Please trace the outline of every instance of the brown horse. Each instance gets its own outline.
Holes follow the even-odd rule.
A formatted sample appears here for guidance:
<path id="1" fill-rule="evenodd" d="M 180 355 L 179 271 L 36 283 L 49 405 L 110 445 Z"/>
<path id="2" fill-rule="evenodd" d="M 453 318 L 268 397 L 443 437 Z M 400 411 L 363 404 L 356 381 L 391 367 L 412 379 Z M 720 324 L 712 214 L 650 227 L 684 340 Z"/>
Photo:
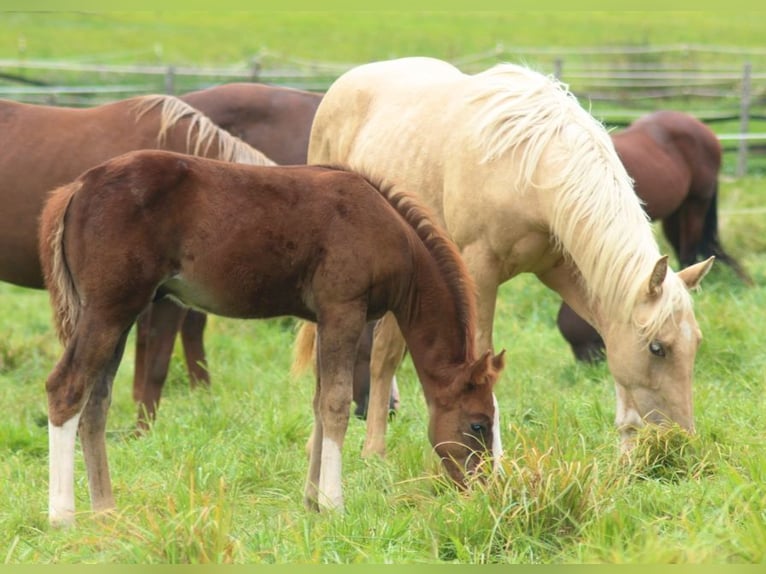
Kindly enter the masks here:
<path id="1" fill-rule="evenodd" d="M 257 84 L 233 84 L 190 93 L 181 97 L 195 109 L 170 96 L 138 97 L 83 110 L 0 101 L 0 137 L 5 144 L 0 159 L 1 194 L 4 206 L 0 213 L 0 280 L 32 288 L 44 288 L 37 250 L 37 222 L 47 191 L 73 180 L 87 169 L 129 150 L 152 148 L 199 154 L 214 158 L 250 163 L 271 163 L 257 151 L 248 147 L 217 126 L 219 122 L 247 139 L 253 148 L 263 147 L 281 163 L 305 163 L 311 120 L 321 98 L 318 94 Z M 136 358 L 133 395 L 139 406 L 139 427 L 143 429 L 154 415 L 166 376 L 175 336 L 181 326 L 187 365 L 192 383 L 209 381 L 202 339 L 205 314 L 188 311 L 166 299 L 149 307 L 137 323 Z M 199 111 L 213 119 L 213 123 L 201 115 Z M 47 157 L 44 167 L 38 162 Z"/>
<path id="2" fill-rule="evenodd" d="M 752 279 L 736 259 L 724 251 L 719 237 L 717 210 L 718 178 L 722 160 L 721 146 L 714 132 L 693 116 L 676 111 L 659 111 L 641 117 L 624 130 L 611 135 L 616 150 L 629 175 L 633 178 L 636 193 L 644 201 L 644 208 L 652 220 L 661 220 L 664 233 L 682 266 L 687 266 L 712 256 L 730 266 L 745 283 L 752 284 Z M 571 309 L 566 303 L 562 303 L 557 318 L 557 326 L 578 360 L 589 362 L 604 358 L 604 343 L 598 332 Z"/>
<path id="3" fill-rule="evenodd" d="M 675 272 L 668 267 L 668 257 L 661 255 L 650 224 L 608 133 L 560 82 L 522 66 L 502 64 L 470 76 L 448 63 L 430 58 L 406 58 L 357 66 L 337 79 L 324 96 L 313 121 L 308 163 L 337 163 L 373 179 L 384 176 L 418 194 L 457 245 L 478 288 L 478 348 L 491 348 L 495 304 L 499 285 L 523 272 L 534 273 L 545 285 L 554 290 L 604 336 L 616 393 L 616 423 L 624 450 L 630 449 L 637 429 L 646 424 L 676 423 L 690 432 L 694 430 L 692 383 L 696 354 L 701 338 L 689 291 L 697 287 L 712 265 L 712 258 Z M 373 347 L 371 392 L 364 454 L 384 454 L 390 381 L 405 345 L 401 338 L 395 349 L 380 353 L 377 334 Z"/>
<path id="4" fill-rule="evenodd" d="M 207 312 L 243 319 L 291 315 L 318 322 L 318 374 L 314 404 L 315 424 L 305 496 L 308 507 L 342 508 L 340 455 L 350 413 L 352 374 L 359 338 L 367 322 L 389 311 L 394 314 L 410 350 L 430 412 L 429 437 L 449 476 L 459 484 L 476 468 L 484 453 L 500 454 L 497 407 L 492 390 L 504 360 L 488 351 L 478 355 L 474 341 L 476 314 L 471 281 L 455 248 L 409 195 L 378 188 L 357 174 L 324 167 L 251 167 L 162 151 L 131 152 L 92 169 L 53 193 L 40 218 L 40 253 L 59 335 L 65 345 L 64 353 L 47 380 L 50 448 L 50 522 L 69 523 L 74 519 L 73 451 L 78 427 L 88 474 L 93 509 L 104 510 L 114 506 L 105 447 L 105 425 L 112 383 L 130 327 L 150 302 L 168 295 Z"/>
<path id="5" fill-rule="evenodd" d="M 311 123 L 323 95 L 295 89 L 255 83 L 231 83 L 188 93 L 179 98 L 208 117 L 213 123 L 263 153 L 280 165 L 305 164 Z M 139 407 L 138 428 L 145 429 L 158 408 L 167 373 L 176 335 L 180 329 L 184 349 L 192 383 L 198 380 L 206 384 L 210 382 L 203 339 L 206 315 L 198 311 L 185 309 L 168 300 L 163 300 L 149 307 L 137 324 L 138 332 L 133 396 Z M 366 380 L 361 371 L 358 380 Z M 82 173 L 83 169 L 72 176 L 70 180 Z M 364 364 L 360 362 L 360 370 L 365 370 Z"/>

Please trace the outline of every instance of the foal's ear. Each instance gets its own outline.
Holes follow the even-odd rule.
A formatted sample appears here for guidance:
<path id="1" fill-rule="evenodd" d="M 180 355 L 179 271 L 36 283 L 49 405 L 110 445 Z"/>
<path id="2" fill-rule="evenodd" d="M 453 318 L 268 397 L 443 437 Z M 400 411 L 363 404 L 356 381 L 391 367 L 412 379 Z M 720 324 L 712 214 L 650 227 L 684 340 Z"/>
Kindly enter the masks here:
<path id="1" fill-rule="evenodd" d="M 668 268 L 668 256 L 664 254 L 657 262 L 649 278 L 647 285 L 647 293 L 650 298 L 657 297 L 661 292 L 661 288 L 666 276 Z"/>
<path id="2" fill-rule="evenodd" d="M 683 281 L 690 290 L 698 288 L 702 280 L 712 267 L 715 257 L 711 256 L 706 260 L 690 266 L 678 272 L 677 274 Z"/>
<path id="3" fill-rule="evenodd" d="M 504 369 L 505 365 L 505 348 L 499 354 L 495 355 L 492 359 L 492 366 L 494 370 L 498 373 Z"/>
<path id="4" fill-rule="evenodd" d="M 504 366 L 504 349 L 499 355 L 493 356 L 492 350 L 487 350 L 471 367 L 471 375 L 470 379 L 473 384 L 488 384 L 495 380 L 496 375 Z"/>

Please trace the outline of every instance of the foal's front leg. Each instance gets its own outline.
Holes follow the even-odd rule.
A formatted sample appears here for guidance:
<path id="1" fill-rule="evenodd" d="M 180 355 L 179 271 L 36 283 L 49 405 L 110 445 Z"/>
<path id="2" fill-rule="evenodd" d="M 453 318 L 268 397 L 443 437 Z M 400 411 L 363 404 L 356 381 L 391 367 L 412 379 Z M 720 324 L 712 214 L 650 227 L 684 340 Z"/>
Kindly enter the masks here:
<path id="1" fill-rule="evenodd" d="M 365 324 L 365 315 L 354 309 L 342 308 L 325 313 L 318 323 L 317 336 L 318 378 L 315 399 L 315 425 L 306 490 L 306 501 L 312 507 L 342 510 L 344 505 L 342 489 L 342 449 L 348 424 L 353 391 L 353 368 L 360 336 Z"/>

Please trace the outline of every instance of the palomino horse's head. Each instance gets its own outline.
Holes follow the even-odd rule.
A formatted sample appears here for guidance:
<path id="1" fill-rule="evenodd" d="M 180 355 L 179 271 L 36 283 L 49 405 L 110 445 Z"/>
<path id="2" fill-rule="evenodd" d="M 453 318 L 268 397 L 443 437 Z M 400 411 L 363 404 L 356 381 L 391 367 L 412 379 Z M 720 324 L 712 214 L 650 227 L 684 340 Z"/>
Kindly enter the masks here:
<path id="1" fill-rule="evenodd" d="M 693 312 L 688 290 L 696 288 L 712 265 L 713 258 L 691 266 L 677 273 L 668 272 L 667 256 L 660 258 L 644 285 L 629 321 L 612 323 L 604 334 L 608 364 L 616 382 L 617 408 L 616 423 L 621 435 L 622 451 L 630 450 L 636 430 L 648 423 L 676 423 L 682 428 L 690 432 L 694 431 L 692 399 L 692 381 L 695 358 L 702 336 Z"/>
<path id="2" fill-rule="evenodd" d="M 458 368 L 452 382 L 429 401 L 430 420 L 429 427 L 429 438 L 449 477 L 460 486 L 465 485 L 466 476 L 474 472 L 486 455 L 490 455 L 494 465 L 502 454 L 502 446 L 500 438 L 498 405 L 492 390 L 504 365 L 504 351 L 495 356 L 488 350 L 481 358 Z"/>

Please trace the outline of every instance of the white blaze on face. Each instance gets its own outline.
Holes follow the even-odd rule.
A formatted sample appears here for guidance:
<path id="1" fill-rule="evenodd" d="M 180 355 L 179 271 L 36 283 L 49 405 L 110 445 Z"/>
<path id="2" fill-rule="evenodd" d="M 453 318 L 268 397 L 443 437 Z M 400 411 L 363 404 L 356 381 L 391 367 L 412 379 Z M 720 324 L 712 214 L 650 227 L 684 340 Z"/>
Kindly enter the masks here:
<path id="1" fill-rule="evenodd" d="M 80 412 L 61 426 L 55 426 L 49 420 L 49 522 L 54 525 L 65 525 L 73 523 L 75 510 L 74 489 L 74 461 L 76 437 L 80 416 Z"/>
<path id="2" fill-rule="evenodd" d="M 334 440 L 325 437 L 322 442 L 322 447 L 319 489 L 319 505 L 324 508 L 339 510 L 343 509 L 343 499 L 341 478 L 342 464 L 341 450 L 338 445 Z"/>
<path id="3" fill-rule="evenodd" d="M 493 399 L 494 413 L 492 425 L 492 447 L 493 467 L 495 470 L 502 456 L 503 450 L 500 429 L 500 421 L 499 408 L 497 400 L 493 392 Z"/>

